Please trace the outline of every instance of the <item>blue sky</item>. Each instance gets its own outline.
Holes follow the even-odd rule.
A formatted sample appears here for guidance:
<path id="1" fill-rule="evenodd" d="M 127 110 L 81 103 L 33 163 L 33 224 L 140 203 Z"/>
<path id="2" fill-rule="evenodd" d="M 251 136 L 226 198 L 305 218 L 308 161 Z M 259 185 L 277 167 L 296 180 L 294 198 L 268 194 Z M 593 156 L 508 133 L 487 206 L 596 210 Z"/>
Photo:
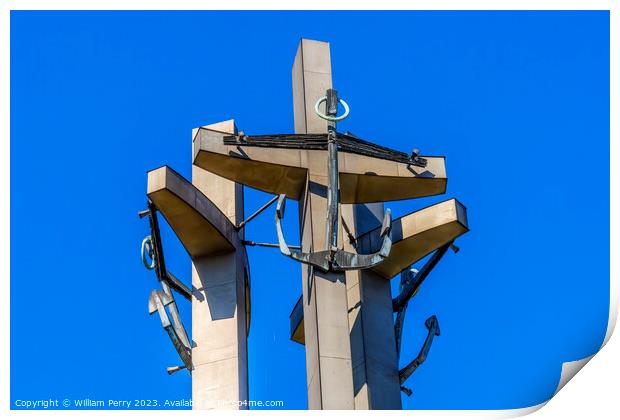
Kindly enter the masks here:
<path id="1" fill-rule="evenodd" d="M 351 116 L 338 127 L 362 138 L 407 152 L 416 146 L 428 155 L 445 155 L 449 180 L 446 196 L 388 203 L 396 217 L 454 196 L 467 205 L 471 231 L 457 242 L 462 252 L 447 254 L 412 301 L 406 318 L 401 365 L 414 358 L 425 336 L 424 319 L 437 313 L 443 334 L 436 339 L 428 359 L 407 383 L 415 395 L 402 401 L 407 409 L 489 409 L 527 407 L 550 398 L 557 385 L 562 362 L 586 357 L 598 349 L 606 331 L 609 301 L 609 14 L 605 12 L 11 12 L 11 405 L 18 399 L 190 399 L 191 379 L 184 371 L 169 377 L 164 370 L 179 361 L 158 319 L 148 316 L 146 301 L 157 280 L 140 263 L 139 246 L 149 227 L 136 213 L 145 207 L 146 171 L 166 163 L 188 178 L 191 174 L 191 128 L 233 117 L 247 134 L 293 133 L 291 68 L 299 37 L 331 41 L 334 86 L 351 106 Z M 282 400 L 290 410 L 307 407 L 304 348 L 289 340 L 288 315 L 301 291 L 299 267 L 273 249 L 251 249 L 250 254 L 253 308 L 249 345 L 250 395 L 253 400 Z M 164 243 L 169 269 L 189 283 L 190 261 L 171 231 L 164 225 Z M 247 239 L 275 242 L 272 208 L 247 226 Z M 246 188 L 246 215 L 261 206 L 270 196 Z M 290 242 L 296 242 L 297 223 L 290 208 L 285 227 Z M 180 310 L 188 327 L 191 320 L 190 306 L 182 301 Z"/>

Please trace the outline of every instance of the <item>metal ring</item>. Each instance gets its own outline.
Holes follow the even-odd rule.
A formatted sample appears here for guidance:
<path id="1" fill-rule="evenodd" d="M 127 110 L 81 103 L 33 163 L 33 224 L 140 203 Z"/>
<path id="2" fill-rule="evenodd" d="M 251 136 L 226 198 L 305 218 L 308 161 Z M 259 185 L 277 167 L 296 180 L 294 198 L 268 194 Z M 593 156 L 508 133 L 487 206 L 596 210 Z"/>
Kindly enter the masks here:
<path id="1" fill-rule="evenodd" d="M 149 235 L 143 239 L 141 247 L 141 255 L 142 261 L 144 265 L 148 270 L 153 270 L 157 264 L 153 258 L 153 252 L 152 237 Z M 151 259 L 151 263 L 150 264 L 147 262 L 146 253 L 147 253 Z"/>
<path id="2" fill-rule="evenodd" d="M 319 107 L 321 103 L 326 102 L 327 98 L 325 95 L 316 102 L 315 107 L 315 112 L 319 117 L 328 121 L 337 122 L 335 121 L 340 121 L 346 118 L 349 114 L 350 109 L 347 103 L 343 99 L 338 99 L 338 102 L 342 105 L 344 109 L 344 113 L 340 116 L 336 117 L 337 116 L 328 116 L 324 114 L 320 111 Z"/>

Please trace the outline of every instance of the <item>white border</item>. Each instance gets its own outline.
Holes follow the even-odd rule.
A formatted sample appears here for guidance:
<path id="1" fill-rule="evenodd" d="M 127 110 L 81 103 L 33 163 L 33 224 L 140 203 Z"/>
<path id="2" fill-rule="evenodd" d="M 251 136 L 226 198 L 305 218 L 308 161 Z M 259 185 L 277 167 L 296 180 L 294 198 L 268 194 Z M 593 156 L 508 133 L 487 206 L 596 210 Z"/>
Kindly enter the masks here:
<path id="1" fill-rule="evenodd" d="M 412 0 L 407 2 L 384 0 L 380 2 L 364 0 L 317 0 L 296 2 L 265 0 L 258 2 L 232 0 L 212 3 L 194 0 L 177 0 L 173 2 L 160 0 L 110 0 L 106 1 L 96 0 L 84 1 L 0 0 L 0 91 L 2 99 L 0 107 L 0 128 L 2 137 L 0 197 L 9 197 L 10 178 L 10 10 L 207 10 L 227 10 L 234 9 L 257 10 L 288 10 L 377 9 L 379 5 L 383 9 L 445 10 L 611 10 L 611 70 L 611 138 L 617 141 L 617 109 L 618 87 L 614 75 L 618 74 L 617 52 L 618 26 L 617 8 L 612 1 L 543 0 L 499 1 L 458 1 L 428 1 Z M 537 413 L 538 417 L 551 418 L 558 415 L 568 419 L 581 417 L 587 414 L 609 418 L 610 413 L 620 413 L 620 401 L 617 397 L 620 371 L 620 345 L 614 342 L 595 358 L 594 354 L 582 360 L 564 363 L 556 395 L 578 371 L 594 358 L 594 363 L 598 366 L 597 371 L 586 369 L 574 386 L 570 386 L 553 400 L 562 400 L 562 404 L 550 404 L 547 409 Z M 1 333 L 3 337 L 9 338 L 10 296 L 9 290 L 10 266 L 10 224 L 9 203 L 5 202 L 0 208 L 2 215 L 0 234 L 4 240 L 0 246 L 0 261 L 5 269 L 4 293 L 0 297 L 3 303 L 1 311 L 2 316 Z M 538 411 L 544 404 L 515 410 L 461 411 L 415 411 L 415 416 L 421 418 L 503 418 L 520 416 Z M 617 267 L 618 248 L 617 243 L 618 224 L 611 218 L 611 259 L 610 310 L 608 327 L 603 346 L 608 343 L 616 324 L 618 309 L 618 283 L 620 279 Z M 618 195 L 614 187 L 618 178 L 618 171 L 612 162 L 618 162 L 618 145 L 611 141 L 611 203 L 610 214 L 618 214 Z M 2 413 L 6 414 L 9 408 L 10 374 L 0 384 Z M 122 415 L 157 417 L 162 418 L 168 414 L 164 411 L 130 411 Z M 251 416 L 262 416 L 290 418 L 292 412 L 254 411 Z M 8 339 L 2 349 L 6 373 L 11 368 Z M 49 415 L 48 411 L 30 412 L 13 410 L 10 415 L 21 416 L 32 416 Z M 85 413 L 76 411 L 62 411 L 55 414 L 72 417 L 82 418 Z M 206 415 L 189 411 L 175 411 L 175 416 Z M 109 416 L 109 411 L 100 412 L 90 411 L 87 415 L 94 417 Z M 237 417 L 243 413 L 222 413 L 216 417 Z M 395 417 L 411 415 L 411 411 L 389 413 Z M 300 416 L 316 416 L 317 412 L 294 412 Z M 356 419 L 373 413 L 355 412 Z M 322 412 L 322 416 L 342 415 Z M 596 405 L 587 404 L 593 400 Z"/>

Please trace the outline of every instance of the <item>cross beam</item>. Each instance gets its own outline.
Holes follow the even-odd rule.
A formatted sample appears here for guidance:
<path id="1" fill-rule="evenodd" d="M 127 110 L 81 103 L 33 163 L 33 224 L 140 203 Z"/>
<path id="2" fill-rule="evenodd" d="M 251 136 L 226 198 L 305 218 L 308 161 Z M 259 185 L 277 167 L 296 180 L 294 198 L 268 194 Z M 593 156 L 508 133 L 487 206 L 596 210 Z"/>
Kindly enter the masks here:
<path id="1" fill-rule="evenodd" d="M 233 181 L 273 194 L 284 194 L 291 199 L 300 200 L 305 192 L 307 177 L 325 177 L 327 173 L 327 143 L 325 138 L 325 148 L 310 148 L 299 141 L 299 135 L 281 135 L 276 142 L 255 141 L 253 137 L 240 136 L 234 137 L 199 129 L 194 140 L 194 165 Z M 426 167 L 419 167 L 414 161 L 406 162 L 403 158 L 404 153 L 386 153 L 385 148 L 350 136 L 343 137 L 356 147 L 345 148 L 339 152 L 338 166 L 341 204 L 381 202 L 426 197 L 445 193 L 447 182 L 444 156 L 424 156 Z"/>

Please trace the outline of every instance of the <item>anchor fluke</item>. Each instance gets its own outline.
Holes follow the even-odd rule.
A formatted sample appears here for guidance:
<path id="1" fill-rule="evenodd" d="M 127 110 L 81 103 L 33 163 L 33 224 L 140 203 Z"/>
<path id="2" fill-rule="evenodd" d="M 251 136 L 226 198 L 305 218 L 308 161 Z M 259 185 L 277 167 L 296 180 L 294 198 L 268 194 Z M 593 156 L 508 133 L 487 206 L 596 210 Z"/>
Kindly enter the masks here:
<path id="1" fill-rule="evenodd" d="M 357 254 L 348 252 L 341 249 L 333 248 L 328 250 L 313 252 L 292 251 L 286 242 L 281 225 L 281 221 L 284 216 L 285 209 L 286 195 L 280 194 L 276 208 L 276 215 L 275 220 L 279 247 L 282 254 L 300 262 L 311 265 L 323 271 L 342 271 L 368 268 L 380 263 L 389 255 L 392 246 L 391 231 L 392 224 L 391 217 L 391 211 L 387 208 L 384 218 L 381 231 L 381 236 L 383 240 L 381 248 L 377 252 L 370 254 Z"/>
<path id="2" fill-rule="evenodd" d="M 391 233 L 391 212 L 388 208 L 385 213 L 380 236 L 383 239 L 381 248 L 376 252 L 372 254 L 356 254 L 340 250 L 336 251 L 335 260 L 333 266 L 340 271 L 358 269 L 363 269 L 371 267 L 380 263 L 389 256 L 392 244 Z"/>
<path id="3" fill-rule="evenodd" d="M 425 325 L 428 330 L 428 333 L 424 343 L 417 357 L 409 363 L 409 364 L 399 371 L 399 377 L 401 386 L 401 390 L 409 396 L 411 391 L 403 386 L 404 383 L 426 359 L 430 350 L 434 337 L 440 335 L 439 323 L 436 316 L 434 314 L 426 320 Z"/>
<path id="4" fill-rule="evenodd" d="M 157 312 L 159 307 L 159 303 L 161 303 L 162 307 L 166 307 L 173 301 L 171 296 L 170 296 L 164 292 L 158 291 L 153 289 L 151 293 L 148 300 L 148 309 L 149 315 L 153 315 L 156 311 Z"/>
<path id="5" fill-rule="evenodd" d="M 409 398 L 412 394 L 412 390 L 404 386 L 401 386 L 400 388 L 402 392 L 404 392 Z"/>
<path id="6" fill-rule="evenodd" d="M 433 334 L 436 336 L 440 336 L 440 328 L 438 320 L 435 314 L 431 316 L 425 321 L 425 325 L 428 330 L 429 330 L 429 334 Z"/>

